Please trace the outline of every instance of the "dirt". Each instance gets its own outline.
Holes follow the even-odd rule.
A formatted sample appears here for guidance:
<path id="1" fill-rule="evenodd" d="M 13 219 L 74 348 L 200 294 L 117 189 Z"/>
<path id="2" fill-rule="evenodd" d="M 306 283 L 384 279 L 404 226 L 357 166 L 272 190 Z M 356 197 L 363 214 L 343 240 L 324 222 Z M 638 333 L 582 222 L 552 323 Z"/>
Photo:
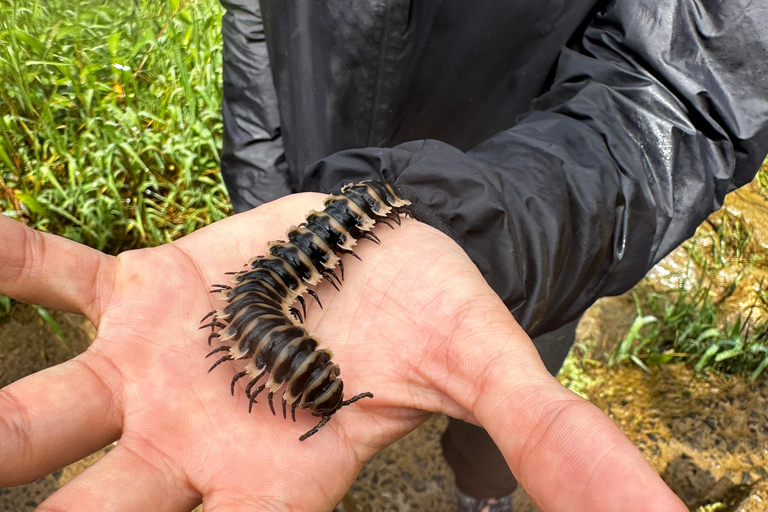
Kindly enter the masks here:
<path id="1" fill-rule="evenodd" d="M 614 421 L 643 453 L 652 465 L 691 507 L 699 506 L 715 484 L 722 480 L 721 488 L 729 481 L 734 485 L 742 485 L 745 493 L 737 505 L 721 511 L 757 512 L 766 510 L 768 491 L 768 379 L 763 378 L 753 383 L 744 378 L 719 375 L 698 376 L 684 365 L 664 365 L 653 367 L 650 375 L 638 367 L 626 366 L 611 371 L 602 366 L 570 362 L 559 377 L 566 383 L 581 382 L 582 392 Z M 521 496 L 515 512 L 530 512 L 538 510 Z M 690 463 L 682 466 L 676 465 L 681 457 Z M 698 478 L 697 485 L 685 485 Z M 725 496 L 714 492 L 712 498 Z"/>
<path id="2" fill-rule="evenodd" d="M 85 317 L 67 313 L 51 312 L 53 319 L 61 330 L 63 340 L 59 339 L 36 310 L 28 305 L 15 305 L 10 315 L 0 319 L 0 387 L 38 371 L 65 361 L 86 350 L 95 335 L 95 328 Z M 22 512 L 31 511 L 48 496 L 100 458 L 106 451 L 102 451 L 81 461 L 41 478 L 31 484 L 7 489 L 0 489 L 0 512 Z"/>
<path id="3" fill-rule="evenodd" d="M 53 312 L 52 316 L 61 329 L 65 341 L 60 340 L 33 307 L 25 305 L 16 305 L 9 316 L 0 319 L 0 386 L 4 386 L 27 375 L 65 361 L 84 351 L 89 345 L 95 334 L 95 330 L 90 322 L 82 316 L 65 313 Z"/>

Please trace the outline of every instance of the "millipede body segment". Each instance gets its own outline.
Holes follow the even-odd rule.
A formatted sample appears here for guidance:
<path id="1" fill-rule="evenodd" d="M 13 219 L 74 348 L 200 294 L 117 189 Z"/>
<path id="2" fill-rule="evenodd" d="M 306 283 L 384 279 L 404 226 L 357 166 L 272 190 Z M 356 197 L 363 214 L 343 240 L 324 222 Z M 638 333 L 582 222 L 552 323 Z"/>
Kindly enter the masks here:
<path id="1" fill-rule="evenodd" d="M 268 402 L 274 415 L 273 396 L 283 387 L 282 410 L 285 419 L 287 405 L 291 406 L 291 416 L 295 422 L 295 409 L 306 409 L 321 419 L 318 425 L 300 437 L 302 441 L 314 434 L 341 408 L 360 399 L 373 396 L 369 391 L 344 401 L 340 367 L 333 363 L 331 349 L 319 348 L 320 342 L 303 327 L 306 306 L 304 295 L 309 294 L 323 307 L 316 292 L 310 288 L 326 278 L 337 289 L 345 275 L 341 256 L 347 254 L 357 257 L 351 248 L 362 238 L 380 242 L 372 230 L 379 222 L 391 226 L 390 221 L 400 224 L 400 214 L 409 214 L 409 202 L 390 184 L 377 181 L 365 181 L 343 187 L 340 194 L 326 197 L 324 211 L 311 211 L 302 224 L 290 228 L 286 241 L 270 242 L 267 254 L 253 258 L 245 270 L 229 273 L 235 276 L 233 285 L 215 284 L 211 291 L 228 303 L 225 307 L 209 312 L 202 321 L 211 320 L 200 328 L 212 327 L 208 344 L 215 338 L 230 343 L 214 349 L 208 356 L 221 352 L 227 353 L 215 362 L 211 369 L 228 360 L 249 360 L 244 369 L 232 378 L 231 391 L 233 396 L 237 379 L 248 376 L 250 380 L 245 389 L 249 402 L 249 413 L 260 392 L 268 390 Z M 338 265 L 341 278 L 333 271 Z"/>

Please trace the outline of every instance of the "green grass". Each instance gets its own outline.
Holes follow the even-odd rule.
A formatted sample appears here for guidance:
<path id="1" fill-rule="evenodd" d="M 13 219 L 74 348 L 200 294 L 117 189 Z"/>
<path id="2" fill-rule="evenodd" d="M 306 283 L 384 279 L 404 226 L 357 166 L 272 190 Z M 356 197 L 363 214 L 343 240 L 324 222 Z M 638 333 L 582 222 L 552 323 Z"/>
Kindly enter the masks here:
<path id="1" fill-rule="evenodd" d="M 751 245 L 752 237 L 748 224 L 742 216 L 731 214 L 726 207 L 712 215 L 700 226 L 695 235 L 684 243 L 683 247 L 691 261 L 699 268 L 706 269 L 710 272 L 718 272 L 733 266 L 747 266 L 762 263 L 765 259 L 765 255 L 759 246 Z"/>
<path id="2" fill-rule="evenodd" d="M 109 0 L 0 0 L 0 209 L 38 229 L 59 234 L 113 254 L 129 249 L 166 243 L 231 213 L 227 195 L 218 173 L 221 135 L 221 10 L 215 0 L 195 0 L 186 3 L 175 13 L 179 2 L 154 1 L 116 2 Z M 145 57 L 141 71 L 134 76 Z"/>
<path id="3" fill-rule="evenodd" d="M 632 361 L 647 371 L 650 365 L 682 362 L 693 365 L 698 373 L 708 369 L 724 373 L 747 373 L 754 381 L 768 366 L 768 290 L 761 281 L 757 301 L 744 313 L 739 314 L 730 323 L 720 307 L 737 289 L 739 277 L 722 294 L 716 294 L 705 277 L 694 283 L 686 282 L 676 289 L 663 293 L 651 292 L 642 297 L 634 292 L 637 315 L 627 335 L 617 346 L 609 360 L 609 364 L 617 364 L 626 361 Z"/>
<path id="4" fill-rule="evenodd" d="M 760 193 L 768 200 L 768 159 L 766 159 L 761 168 L 758 172 L 756 176 L 755 181 L 757 183 Z"/>

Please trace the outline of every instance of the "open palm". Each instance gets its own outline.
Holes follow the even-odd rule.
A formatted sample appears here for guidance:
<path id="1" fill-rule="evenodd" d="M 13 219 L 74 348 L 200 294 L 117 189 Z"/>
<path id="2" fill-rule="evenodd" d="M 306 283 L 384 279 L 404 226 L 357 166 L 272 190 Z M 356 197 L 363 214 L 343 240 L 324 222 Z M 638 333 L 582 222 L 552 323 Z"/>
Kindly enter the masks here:
<path id="1" fill-rule="evenodd" d="M 172 244 L 110 257 L 64 239 L 37 233 L 0 215 L 0 292 L 21 300 L 86 314 L 98 328 L 98 336 L 88 351 L 68 362 L 15 382 L 0 392 L 0 486 L 14 485 L 37 478 L 119 439 L 118 447 L 42 504 L 40 510 L 117 511 L 186 511 L 203 501 L 206 511 L 273 510 L 330 510 L 340 501 L 361 467 L 372 455 L 419 425 L 434 410 L 486 426 L 517 476 L 543 509 L 555 512 L 571 510 L 685 510 L 622 433 L 599 411 L 560 386 L 546 371 L 530 342 L 463 251 L 444 234 L 410 219 L 394 231 L 379 231 L 381 246 L 363 240 L 357 250 L 363 261 L 345 260 L 346 279 L 340 293 L 326 284 L 317 288 L 324 307 L 309 305 L 306 327 L 334 352 L 348 396 L 369 390 L 376 396 L 342 409 L 319 433 L 302 443 L 297 439 L 318 421 L 305 411 L 297 411 L 296 423 L 273 416 L 266 404 L 258 403 L 250 415 L 242 379 L 230 396 L 230 381 L 245 363 L 227 361 L 209 374 L 207 332 L 197 330 L 203 314 L 222 305 L 207 290 L 253 256 L 264 252 L 268 241 L 280 238 L 312 208 L 320 209 L 323 195 L 301 193 L 212 225 Z"/>

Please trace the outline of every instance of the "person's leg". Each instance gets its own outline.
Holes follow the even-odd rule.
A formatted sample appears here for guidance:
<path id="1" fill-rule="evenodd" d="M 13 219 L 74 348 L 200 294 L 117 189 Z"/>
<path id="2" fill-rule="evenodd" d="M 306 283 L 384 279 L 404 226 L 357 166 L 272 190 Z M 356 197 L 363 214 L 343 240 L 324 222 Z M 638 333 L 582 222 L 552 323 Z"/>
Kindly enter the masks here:
<path id="1" fill-rule="evenodd" d="M 459 510 L 472 511 L 476 510 L 503 511 L 511 510 L 511 500 L 505 500 L 517 487 L 517 483 L 500 451 L 484 429 L 449 417 L 449 424 L 441 440 L 444 455 L 455 476 L 460 498 Z M 558 372 L 574 341 L 578 319 L 556 330 L 539 337 L 533 341 L 547 369 L 554 375 Z"/>
<path id="2" fill-rule="evenodd" d="M 275 91 L 260 9 L 258 0 L 220 0 L 226 11 L 222 19 L 223 57 L 223 96 L 222 105 L 223 127 L 223 145 L 221 155 L 221 172 L 235 212 L 239 213 L 288 194 L 292 192 L 290 175 L 284 160 L 277 96 Z"/>

